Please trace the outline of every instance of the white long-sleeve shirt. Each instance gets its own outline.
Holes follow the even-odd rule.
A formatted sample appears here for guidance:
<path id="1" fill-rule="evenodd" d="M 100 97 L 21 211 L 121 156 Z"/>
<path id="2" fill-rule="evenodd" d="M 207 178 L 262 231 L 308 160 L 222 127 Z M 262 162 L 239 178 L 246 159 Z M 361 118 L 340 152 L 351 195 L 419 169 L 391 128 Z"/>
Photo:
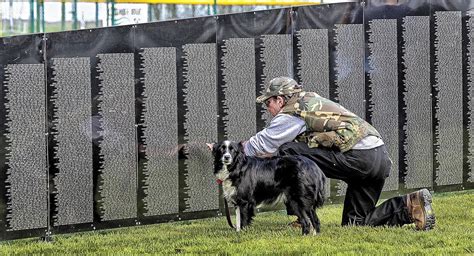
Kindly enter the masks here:
<path id="1" fill-rule="evenodd" d="M 268 126 L 244 143 L 244 151 L 247 156 L 257 156 L 269 154 L 272 154 L 277 151 L 279 147 L 285 143 L 293 141 L 298 135 L 306 131 L 306 126 L 305 121 L 293 115 L 279 113 L 273 118 Z M 375 136 L 367 136 L 357 143 L 353 148 L 361 150 L 374 148 L 384 144 L 382 140 Z"/>
<path id="2" fill-rule="evenodd" d="M 283 144 L 294 140 L 298 135 L 306 130 L 305 122 L 301 119 L 292 115 L 279 113 L 273 118 L 268 126 L 249 139 L 244 145 L 244 150 L 246 155 L 251 156 L 266 154 L 272 154 Z"/>

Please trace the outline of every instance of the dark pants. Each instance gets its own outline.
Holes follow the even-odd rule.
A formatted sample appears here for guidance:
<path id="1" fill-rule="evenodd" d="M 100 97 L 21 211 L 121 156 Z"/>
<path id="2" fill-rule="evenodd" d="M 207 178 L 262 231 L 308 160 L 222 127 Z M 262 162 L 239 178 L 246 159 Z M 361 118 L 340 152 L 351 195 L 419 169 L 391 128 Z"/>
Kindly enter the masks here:
<path id="1" fill-rule="evenodd" d="M 408 214 L 405 196 L 400 196 L 389 199 L 375 208 L 375 206 L 380 196 L 384 183 L 390 172 L 391 166 L 391 161 L 388 155 L 385 145 L 373 149 L 363 150 L 350 150 L 344 153 L 336 150 L 332 150 L 324 148 L 310 148 L 304 143 L 294 142 L 290 142 L 279 147 L 278 155 L 303 155 L 313 160 L 322 170 L 328 178 L 339 179 L 345 181 L 348 185 L 344 202 L 344 206 L 342 218 L 342 225 L 365 225 L 376 226 L 383 225 L 396 226 L 411 223 Z"/>

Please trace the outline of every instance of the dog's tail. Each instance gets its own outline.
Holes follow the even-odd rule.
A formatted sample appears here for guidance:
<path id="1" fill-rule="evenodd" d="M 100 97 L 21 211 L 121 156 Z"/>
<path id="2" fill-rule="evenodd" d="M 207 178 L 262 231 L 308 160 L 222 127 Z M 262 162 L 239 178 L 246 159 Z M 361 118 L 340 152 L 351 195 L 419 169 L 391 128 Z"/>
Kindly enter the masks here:
<path id="1" fill-rule="evenodd" d="M 325 175 L 322 171 L 317 164 L 314 163 L 314 169 L 313 169 L 316 175 L 315 174 L 316 182 L 315 182 L 317 186 L 316 188 L 317 192 L 315 194 L 315 200 L 314 207 L 317 208 L 322 207 L 324 203 L 326 198 L 326 194 L 325 192 L 327 179 Z"/>
<path id="2" fill-rule="evenodd" d="M 326 198 L 325 187 L 326 181 L 326 177 L 322 171 L 316 163 L 309 159 L 303 156 L 297 156 L 299 163 L 303 166 L 302 168 L 306 174 L 304 175 L 307 179 L 311 180 L 309 184 L 312 184 L 312 189 L 314 192 L 313 204 L 314 208 L 318 208 L 323 206 Z M 297 172 L 299 171 L 296 167 L 293 171 Z M 297 175 L 297 173 L 294 174 Z"/>
<path id="3" fill-rule="evenodd" d="M 323 206 L 326 198 L 325 187 L 325 185 L 326 179 L 324 175 L 322 177 L 323 182 L 321 182 L 320 186 L 316 194 L 315 195 L 315 203 L 314 208 L 319 208 Z"/>

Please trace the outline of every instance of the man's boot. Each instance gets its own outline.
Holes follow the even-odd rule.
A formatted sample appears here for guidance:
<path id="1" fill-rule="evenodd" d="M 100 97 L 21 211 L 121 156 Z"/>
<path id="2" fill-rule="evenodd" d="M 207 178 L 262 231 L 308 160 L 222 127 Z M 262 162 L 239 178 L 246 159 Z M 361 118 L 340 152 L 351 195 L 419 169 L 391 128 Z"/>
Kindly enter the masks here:
<path id="1" fill-rule="evenodd" d="M 411 193 L 407 195 L 407 203 L 408 215 L 413 224 L 414 222 L 417 230 L 429 230 L 435 227 L 435 217 L 434 212 L 432 206 L 432 197 L 430 193 L 427 189 L 422 189 L 415 192 Z"/>
<path id="2" fill-rule="evenodd" d="M 302 226 L 301 227 L 301 223 L 298 217 L 296 220 L 289 223 L 288 226 L 290 226 L 294 228 L 301 228 Z"/>

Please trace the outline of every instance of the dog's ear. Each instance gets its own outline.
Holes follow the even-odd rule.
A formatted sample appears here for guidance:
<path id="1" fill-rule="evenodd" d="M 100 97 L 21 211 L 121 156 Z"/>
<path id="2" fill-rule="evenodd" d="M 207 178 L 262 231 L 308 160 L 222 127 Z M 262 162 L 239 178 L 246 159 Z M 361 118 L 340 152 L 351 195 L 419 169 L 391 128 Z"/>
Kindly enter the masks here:
<path id="1" fill-rule="evenodd" d="M 214 148 L 215 143 L 206 143 L 207 146 L 210 151 L 213 151 L 213 146 Z"/>

